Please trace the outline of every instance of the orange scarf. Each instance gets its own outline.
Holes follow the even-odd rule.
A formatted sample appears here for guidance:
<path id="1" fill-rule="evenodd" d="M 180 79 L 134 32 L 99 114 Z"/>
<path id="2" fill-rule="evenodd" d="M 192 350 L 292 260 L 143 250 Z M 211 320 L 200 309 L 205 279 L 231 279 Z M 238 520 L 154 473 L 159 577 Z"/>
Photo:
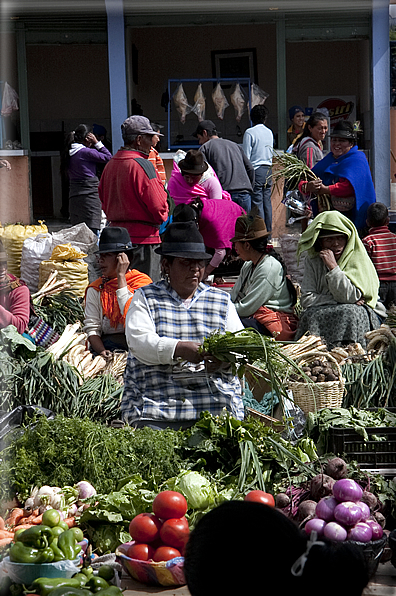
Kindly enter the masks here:
<path id="1" fill-rule="evenodd" d="M 121 323 L 125 327 L 125 319 L 133 296 L 129 298 L 122 314 L 120 311 L 116 294 L 118 287 L 117 278 L 113 278 L 107 281 L 103 278 L 99 278 L 88 286 L 93 288 L 100 293 L 103 315 L 109 319 L 111 327 L 116 328 Z M 126 272 L 126 278 L 128 290 L 133 294 L 135 290 L 152 282 L 151 278 L 145 274 L 133 269 Z"/>

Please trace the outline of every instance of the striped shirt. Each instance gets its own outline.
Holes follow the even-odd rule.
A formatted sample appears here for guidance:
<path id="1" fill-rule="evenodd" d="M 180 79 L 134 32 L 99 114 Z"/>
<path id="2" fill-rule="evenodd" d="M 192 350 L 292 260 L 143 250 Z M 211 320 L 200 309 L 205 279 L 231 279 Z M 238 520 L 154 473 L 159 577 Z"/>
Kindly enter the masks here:
<path id="1" fill-rule="evenodd" d="M 166 173 L 163 161 L 158 152 L 155 148 L 152 147 L 150 151 L 148 159 L 149 159 L 154 166 L 163 184 L 165 185 L 166 181 Z"/>
<path id="2" fill-rule="evenodd" d="M 363 243 L 377 271 L 379 279 L 382 281 L 391 281 L 396 280 L 396 235 L 390 232 L 387 226 L 371 227 L 368 235 L 363 239 Z"/>
<path id="3" fill-rule="evenodd" d="M 198 419 L 202 411 L 208 411 L 214 415 L 220 415 L 225 407 L 236 419 L 243 419 L 244 413 L 239 379 L 231 373 L 229 368 L 209 375 L 202 364 L 181 363 L 173 358 L 174 349 L 178 341 L 193 341 L 200 342 L 212 332 L 218 330 L 222 332 L 243 328 L 228 294 L 215 288 L 200 284 L 190 302 L 183 301 L 167 282 L 161 281 L 147 286 L 135 292 L 126 320 L 126 335 L 130 350 L 124 377 L 124 391 L 121 406 L 122 417 L 130 424 L 136 421 L 181 421 Z"/>

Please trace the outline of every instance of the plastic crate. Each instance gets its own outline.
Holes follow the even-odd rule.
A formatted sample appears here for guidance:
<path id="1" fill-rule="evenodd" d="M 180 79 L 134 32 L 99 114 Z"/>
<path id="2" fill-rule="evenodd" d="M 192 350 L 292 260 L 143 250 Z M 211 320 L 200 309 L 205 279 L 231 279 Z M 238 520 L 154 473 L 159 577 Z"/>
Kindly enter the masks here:
<path id="1" fill-rule="evenodd" d="M 366 430 L 369 438 L 367 441 L 353 429 L 345 429 L 330 427 L 328 437 L 328 451 L 340 455 L 345 455 L 348 459 L 357 461 L 360 467 L 371 469 L 383 469 L 396 467 L 396 428 L 392 427 L 367 427 Z M 373 435 L 382 439 L 376 441 Z"/>

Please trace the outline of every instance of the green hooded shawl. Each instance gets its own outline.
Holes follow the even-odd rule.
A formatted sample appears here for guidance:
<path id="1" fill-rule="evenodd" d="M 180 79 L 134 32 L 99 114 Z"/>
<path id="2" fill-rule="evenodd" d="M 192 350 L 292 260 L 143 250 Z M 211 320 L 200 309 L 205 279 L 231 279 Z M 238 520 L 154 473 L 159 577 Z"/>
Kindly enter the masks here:
<path id="1" fill-rule="evenodd" d="M 337 211 L 324 211 L 315 217 L 312 222 L 301 236 L 298 244 L 297 253 L 297 260 L 303 251 L 307 251 L 309 256 L 313 257 L 318 255 L 314 248 L 315 243 L 321 230 L 330 230 L 341 233 L 346 235 L 348 239 L 344 250 L 337 264 L 350 280 L 361 292 L 365 301 L 371 308 L 375 308 L 378 300 L 379 280 L 376 270 L 371 260 L 368 255 L 364 246 L 358 235 L 356 227 L 348 218 Z"/>

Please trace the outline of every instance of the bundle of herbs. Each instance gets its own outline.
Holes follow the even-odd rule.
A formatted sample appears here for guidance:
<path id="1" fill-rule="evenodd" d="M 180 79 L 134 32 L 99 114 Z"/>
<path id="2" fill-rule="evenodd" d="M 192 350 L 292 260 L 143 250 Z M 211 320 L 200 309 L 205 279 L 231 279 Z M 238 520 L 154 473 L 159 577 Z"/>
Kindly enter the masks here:
<path id="1" fill-rule="evenodd" d="M 36 315 L 42 318 L 56 331 L 60 334 L 62 334 L 67 324 L 71 322 L 76 323 L 77 321 L 84 322 L 84 310 L 81 298 L 69 291 L 63 291 L 58 294 L 39 296 L 33 300 L 33 304 Z"/>
<path id="2" fill-rule="evenodd" d="M 300 367 L 287 354 L 282 348 L 282 344 L 269 337 L 264 336 L 254 329 L 247 328 L 240 331 L 223 333 L 215 332 L 203 340 L 202 351 L 222 362 L 229 362 L 237 372 L 240 377 L 244 374 L 246 365 L 251 365 L 250 371 L 260 376 L 264 376 L 270 385 L 274 393 L 279 397 L 287 397 L 286 388 L 286 380 L 292 371 L 302 377 L 308 382 L 311 382 Z"/>

